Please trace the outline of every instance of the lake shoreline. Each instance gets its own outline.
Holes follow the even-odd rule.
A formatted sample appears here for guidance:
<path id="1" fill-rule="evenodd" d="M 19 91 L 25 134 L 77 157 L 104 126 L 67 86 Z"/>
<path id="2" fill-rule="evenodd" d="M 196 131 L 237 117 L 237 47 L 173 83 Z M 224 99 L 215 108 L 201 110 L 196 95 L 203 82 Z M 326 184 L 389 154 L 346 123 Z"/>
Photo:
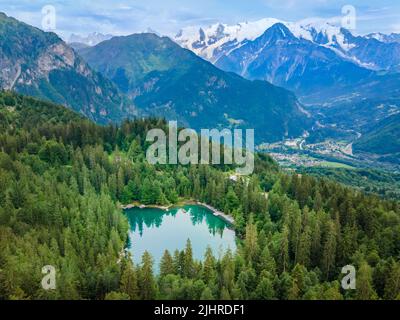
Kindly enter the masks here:
<path id="1" fill-rule="evenodd" d="M 233 217 L 224 213 L 225 212 L 220 211 L 212 206 L 205 203 L 197 202 L 196 203 L 196 204 L 204 207 L 212 211 L 213 215 L 218 217 L 220 218 L 229 224 L 233 226 L 235 222 Z"/>
<path id="2" fill-rule="evenodd" d="M 149 208 L 158 209 L 166 211 L 173 208 L 177 208 L 181 207 L 185 205 L 198 205 L 203 207 L 206 208 L 212 212 L 214 216 L 218 217 L 223 220 L 227 223 L 233 226 L 235 222 L 233 217 L 205 203 L 199 202 L 201 201 L 189 200 L 185 200 L 172 205 L 167 206 L 155 205 L 145 205 L 139 202 L 134 202 L 130 204 L 126 205 L 122 205 L 120 206 L 122 210 L 127 210 L 135 208 L 146 209 L 144 208 Z"/>

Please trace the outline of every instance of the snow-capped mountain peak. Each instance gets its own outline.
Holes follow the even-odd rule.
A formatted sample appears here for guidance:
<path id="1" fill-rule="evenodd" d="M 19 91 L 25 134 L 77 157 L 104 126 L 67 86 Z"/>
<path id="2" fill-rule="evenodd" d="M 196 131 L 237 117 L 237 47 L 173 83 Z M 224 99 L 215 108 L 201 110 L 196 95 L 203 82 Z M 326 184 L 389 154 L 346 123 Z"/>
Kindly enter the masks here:
<path id="1" fill-rule="evenodd" d="M 375 39 L 381 42 L 390 43 L 400 43 L 400 34 L 392 33 L 388 35 L 389 34 L 377 33 L 372 33 L 367 35 L 366 34 L 366 38 L 371 39 Z"/>
<path id="2" fill-rule="evenodd" d="M 244 22 L 233 25 L 229 25 L 220 23 L 214 24 L 206 28 L 196 27 L 187 27 L 181 30 L 175 37 L 175 41 L 184 47 L 191 50 L 200 56 L 211 61 L 215 61 L 214 52 L 217 48 L 223 47 L 225 45 L 229 44 L 230 49 L 234 48 L 242 42 L 248 40 L 254 40 L 262 34 L 273 25 L 282 21 L 272 18 L 266 18 L 252 22 Z"/>
<path id="3" fill-rule="evenodd" d="M 96 32 L 94 32 L 85 36 L 76 34 L 71 34 L 69 38 L 68 43 L 80 43 L 84 44 L 88 46 L 94 46 L 103 41 L 111 39 L 114 36 L 110 34 L 104 34 Z"/>
<path id="4" fill-rule="evenodd" d="M 314 20 L 305 20 L 298 22 L 289 22 L 280 20 L 273 18 L 266 18 L 252 22 L 244 22 L 233 25 L 229 25 L 220 23 L 214 24 L 206 28 L 200 27 L 188 27 L 181 30 L 175 37 L 175 41 L 184 47 L 193 51 L 200 56 L 214 63 L 221 55 L 224 52 L 240 47 L 243 42 L 252 41 L 259 37 L 267 30 L 276 24 L 280 23 L 286 26 L 295 37 L 317 43 L 321 45 L 335 47 L 346 52 L 353 47 L 348 41 L 341 27 L 329 21 Z"/>
<path id="5" fill-rule="evenodd" d="M 400 66 L 400 34 L 387 35 L 379 33 L 372 34 L 365 36 L 355 36 L 348 30 L 342 27 L 338 19 L 323 20 L 318 18 L 292 22 L 283 21 L 272 18 L 266 18 L 252 22 L 245 22 L 232 25 L 217 23 L 208 27 L 190 27 L 182 29 L 174 38 L 177 43 L 213 63 L 217 62 L 221 57 L 226 56 L 250 42 L 258 39 L 274 26 L 285 26 L 291 35 L 300 40 L 305 40 L 315 45 L 330 49 L 341 58 L 354 63 L 365 68 L 377 70 L 399 70 Z M 276 37 L 284 37 L 285 28 L 281 27 L 274 30 Z"/>
<path id="6" fill-rule="evenodd" d="M 304 26 L 297 24 L 301 28 L 309 32 L 309 40 L 315 43 L 323 45 L 327 47 L 331 47 L 339 49 L 344 51 L 348 51 L 354 47 L 354 44 L 350 43 L 353 36 L 350 31 L 341 27 L 330 22 L 322 23 L 315 24 L 311 23 Z"/>

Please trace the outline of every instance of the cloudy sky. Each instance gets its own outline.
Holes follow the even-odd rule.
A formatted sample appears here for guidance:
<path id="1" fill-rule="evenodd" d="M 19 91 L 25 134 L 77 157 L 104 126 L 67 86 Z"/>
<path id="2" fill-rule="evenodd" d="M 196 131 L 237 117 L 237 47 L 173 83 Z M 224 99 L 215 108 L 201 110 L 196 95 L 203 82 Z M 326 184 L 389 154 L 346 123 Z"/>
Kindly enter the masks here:
<path id="1" fill-rule="evenodd" d="M 52 5 L 56 10 L 56 32 L 67 39 L 71 33 L 86 34 L 94 31 L 103 33 L 118 34 L 127 34 L 145 31 L 150 28 L 162 34 L 169 35 L 175 34 L 181 28 L 185 26 L 199 25 L 206 26 L 216 22 L 222 22 L 232 24 L 245 21 L 251 21 L 267 17 L 272 17 L 287 21 L 295 21 L 312 18 L 328 18 L 340 16 L 343 5 L 352 5 L 356 8 L 357 16 L 357 28 L 354 33 L 361 34 L 372 32 L 400 32 L 400 0 L 394 0 L 114 0 L 10 0 L 0 0 L 0 10 L 23 21 L 41 28 L 43 19 L 42 8 L 47 5 Z"/>

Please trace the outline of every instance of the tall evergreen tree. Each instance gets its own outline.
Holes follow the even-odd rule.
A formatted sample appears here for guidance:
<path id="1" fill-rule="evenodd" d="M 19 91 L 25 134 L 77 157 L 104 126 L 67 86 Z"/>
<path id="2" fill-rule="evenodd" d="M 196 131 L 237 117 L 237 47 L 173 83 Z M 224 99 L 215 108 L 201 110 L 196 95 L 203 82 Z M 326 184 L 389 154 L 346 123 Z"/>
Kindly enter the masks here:
<path id="1" fill-rule="evenodd" d="M 142 256 L 142 260 L 140 269 L 139 274 L 139 283 L 138 281 L 140 292 L 141 298 L 145 300 L 151 300 L 157 298 L 157 288 L 153 272 L 153 260 L 150 254 L 146 250 Z"/>
<path id="2" fill-rule="evenodd" d="M 172 257 L 168 250 L 165 250 L 160 262 L 160 276 L 163 277 L 169 274 L 174 274 L 176 271 L 174 266 L 174 262 Z"/>
<path id="3" fill-rule="evenodd" d="M 131 300 L 135 300 L 139 299 L 139 292 L 138 281 L 136 271 L 131 261 L 127 262 L 122 274 L 120 284 L 120 291 L 123 293 L 127 294 Z"/>
<path id="4" fill-rule="evenodd" d="M 183 271 L 183 275 L 188 278 L 192 278 L 194 275 L 194 267 L 193 254 L 192 247 L 190 239 L 187 239 L 186 247 L 185 250 L 184 254 Z"/>
<path id="5" fill-rule="evenodd" d="M 372 269 L 368 264 L 368 263 L 364 261 L 361 265 L 357 273 L 356 288 L 356 299 L 361 300 L 373 300 L 377 298 L 377 295 L 373 287 L 372 276 Z"/>
<path id="6" fill-rule="evenodd" d="M 323 248 L 322 258 L 321 262 L 321 266 L 324 273 L 326 280 L 329 276 L 335 264 L 336 248 L 336 229 L 334 224 L 332 221 L 328 221 L 327 226 Z"/>

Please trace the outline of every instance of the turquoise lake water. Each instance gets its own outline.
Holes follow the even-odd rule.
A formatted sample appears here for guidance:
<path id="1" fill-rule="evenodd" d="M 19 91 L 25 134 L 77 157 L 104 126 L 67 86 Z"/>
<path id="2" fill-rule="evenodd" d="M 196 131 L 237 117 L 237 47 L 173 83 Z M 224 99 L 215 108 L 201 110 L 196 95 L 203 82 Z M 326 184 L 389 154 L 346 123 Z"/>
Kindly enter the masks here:
<path id="1" fill-rule="evenodd" d="M 187 239 L 191 240 L 194 258 L 198 260 L 202 260 L 207 246 L 210 246 L 215 256 L 217 257 L 223 254 L 229 247 L 232 251 L 236 251 L 236 240 L 235 233 L 225 221 L 213 215 L 210 210 L 201 206 L 193 205 L 189 205 L 179 208 L 174 208 L 167 211 L 159 209 L 147 208 L 142 209 L 137 208 L 130 209 L 125 211 L 130 224 L 128 250 L 132 253 L 134 263 L 139 263 L 144 252 L 146 250 L 153 256 L 155 264 L 155 271 L 158 272 L 159 262 L 165 250 L 168 249 L 172 255 L 176 249 L 181 250 L 185 249 Z"/>

